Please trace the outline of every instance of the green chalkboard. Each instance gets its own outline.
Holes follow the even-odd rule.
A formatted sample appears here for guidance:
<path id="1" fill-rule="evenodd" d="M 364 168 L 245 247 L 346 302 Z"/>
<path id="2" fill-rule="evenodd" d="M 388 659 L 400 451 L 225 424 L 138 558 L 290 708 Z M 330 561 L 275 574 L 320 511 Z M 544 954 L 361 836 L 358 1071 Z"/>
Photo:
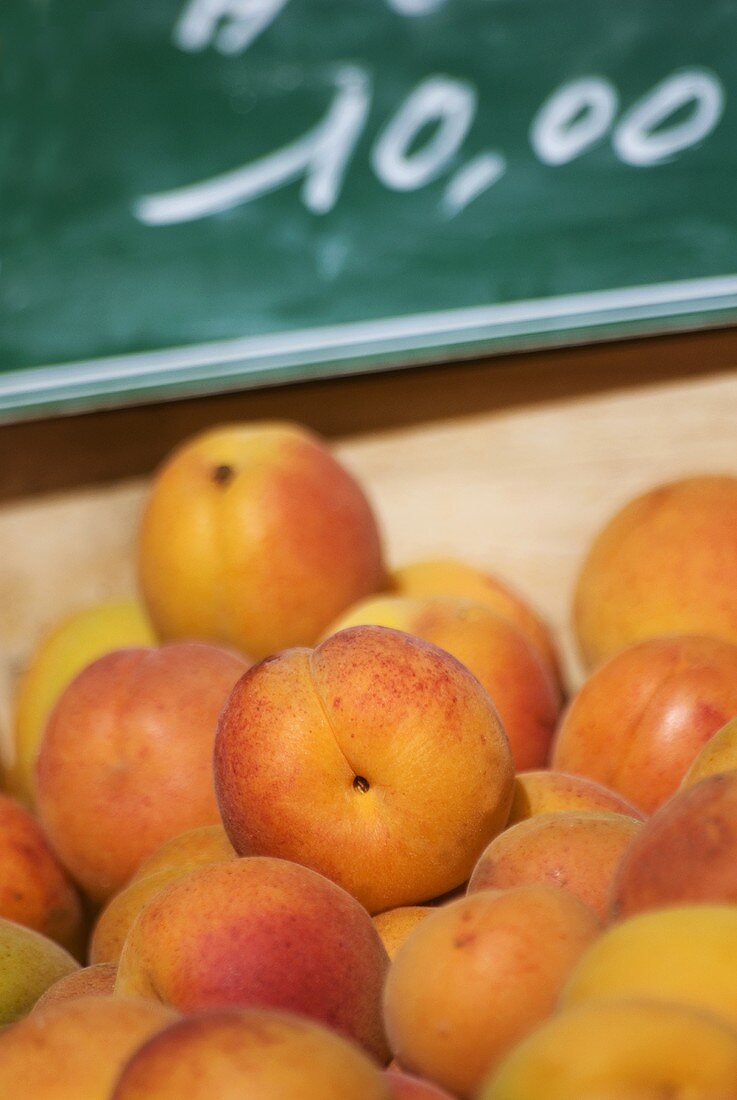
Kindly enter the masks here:
<path id="1" fill-rule="evenodd" d="M 730 0 L 456 0 L 3 0 L 0 4 L 0 417 L 14 417 L 219 390 L 491 351 L 731 322 L 737 317 L 737 3 Z"/>

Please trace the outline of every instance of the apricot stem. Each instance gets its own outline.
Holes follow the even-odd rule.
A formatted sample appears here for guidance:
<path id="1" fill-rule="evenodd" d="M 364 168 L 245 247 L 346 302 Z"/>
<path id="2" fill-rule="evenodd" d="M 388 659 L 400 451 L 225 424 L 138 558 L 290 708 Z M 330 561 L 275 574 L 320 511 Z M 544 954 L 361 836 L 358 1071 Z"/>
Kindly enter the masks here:
<path id="1" fill-rule="evenodd" d="M 220 485 L 226 485 L 232 478 L 235 472 L 232 466 L 226 464 L 222 464 L 215 467 L 212 474 L 212 477 L 215 482 Z"/>

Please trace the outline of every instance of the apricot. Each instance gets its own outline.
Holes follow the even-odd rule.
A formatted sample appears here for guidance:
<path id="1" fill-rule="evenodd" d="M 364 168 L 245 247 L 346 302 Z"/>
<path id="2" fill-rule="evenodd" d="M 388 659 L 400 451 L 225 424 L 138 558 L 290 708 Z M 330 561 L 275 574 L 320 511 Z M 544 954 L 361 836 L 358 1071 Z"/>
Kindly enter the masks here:
<path id="1" fill-rule="evenodd" d="M 737 718 L 732 718 L 714 734 L 705 744 L 694 760 L 683 779 L 682 786 L 690 786 L 711 775 L 737 771 Z"/>
<path id="2" fill-rule="evenodd" d="M 79 964 L 65 949 L 44 935 L 11 921 L 0 918 L 0 1028 L 26 1015 L 43 993 L 59 979 L 79 969 Z M 0 1096 L 10 1095 L 0 1088 Z"/>
<path id="3" fill-rule="evenodd" d="M 160 1004 L 109 996 L 83 997 L 48 1006 L 33 1013 L 0 1033 L 0 1096 L 7 1098 L 32 1098 L 36 1100 L 109 1100 L 110 1091 L 123 1063 L 144 1040 L 176 1019 L 176 1013 Z"/>
<path id="4" fill-rule="evenodd" d="M 154 645 L 154 634 L 141 606 L 131 599 L 104 603 L 80 609 L 62 620 L 41 638 L 20 681 L 15 701 L 14 756 L 7 774 L 8 789 L 29 805 L 34 805 L 35 762 L 46 723 L 55 703 L 63 690 L 80 671 L 94 660 L 108 652 L 126 646 Z"/>
<path id="5" fill-rule="evenodd" d="M 394 958 L 399 948 L 415 927 L 434 910 L 429 906 L 407 906 L 393 909 L 377 915 L 373 917 L 373 922 L 381 938 L 390 959 Z"/>
<path id="6" fill-rule="evenodd" d="M 672 1002 L 712 1012 L 737 1027 L 737 954 L 734 949 L 737 938 L 737 906 L 700 904 L 669 907 L 640 913 L 609 927 L 583 956 L 572 971 L 561 994 L 561 1003 L 565 1006 L 627 998 Z"/>
<path id="7" fill-rule="evenodd" d="M 153 1037 L 130 1058 L 113 1089 L 110 1100 L 239 1100 L 266 1100 L 392 1100 L 381 1072 L 364 1053 L 332 1032 L 308 1020 L 272 1011 L 254 1010 L 221 1012 L 181 1020 Z"/>
<path id="8" fill-rule="evenodd" d="M 597 535 L 582 565 L 574 596 L 574 624 L 583 658 L 590 668 L 640 640 L 671 634 L 702 634 L 737 644 L 737 478 L 728 476 L 688 477 L 650 490 L 624 506 Z"/>
<path id="9" fill-rule="evenodd" d="M 397 595 L 415 597 L 452 596 L 469 599 L 485 606 L 517 627 L 538 650 L 557 682 L 561 682 L 560 663 L 555 643 L 550 629 L 526 600 L 504 581 L 495 575 L 453 558 L 435 558 L 416 561 L 396 570 L 393 575 L 393 589 Z"/>
<path id="10" fill-rule="evenodd" d="M 508 821 L 508 827 L 536 815 L 561 811 L 598 810 L 614 812 L 641 819 L 645 818 L 642 812 L 621 795 L 590 779 L 553 770 L 545 769 L 519 772 L 515 777 L 512 806 Z"/>
<path id="11" fill-rule="evenodd" d="M 184 1012 L 235 1007 L 265 1007 L 304 1014 L 363 1044 L 379 1061 L 388 1059 L 381 1015 L 381 993 L 389 958 L 366 910 L 339 886 L 307 868 L 282 860 L 252 857 L 202 867 L 159 892 L 139 914 L 128 935 L 119 963 L 116 993 L 158 999 Z"/>
<path id="12" fill-rule="evenodd" d="M 507 1056 L 481 1090 L 477 1100 L 605 1100 L 659 1100 L 666 1097 L 687 1097 L 691 1100 L 724 1100 L 737 1094 L 737 1031 L 716 1016 L 679 1005 L 628 1000 L 582 1005 L 556 1014 L 521 1041 Z"/>
<path id="13" fill-rule="evenodd" d="M 481 855 L 469 882 L 468 894 L 489 888 L 503 889 L 534 882 L 547 883 L 567 890 L 591 907 L 603 920 L 607 915 L 612 879 L 619 863 L 642 827 L 639 821 L 620 814 L 595 811 L 580 811 L 538 815 L 509 828 L 494 839 Z"/>
<path id="14" fill-rule="evenodd" d="M 576 695 L 563 719 L 554 744 L 552 759 L 553 768 L 586 776 L 614 789 L 649 813 L 674 793 L 701 747 L 737 709 L 737 645 L 697 635 L 648 640 L 621 652 L 596 670 Z"/>
<path id="15" fill-rule="evenodd" d="M 618 919 L 645 910 L 673 904 L 704 902 L 737 903 L 737 773 L 714 775 L 672 797 L 645 824 L 624 854 L 614 877 L 611 902 L 611 915 Z"/>
<path id="16" fill-rule="evenodd" d="M 560 696 L 556 681 L 536 648 L 515 625 L 483 605 L 455 597 L 418 597 L 380 596 L 363 601 L 346 612 L 329 630 L 333 632 L 349 627 L 368 624 L 392 627 L 424 639 L 449 652 L 465 665 L 488 691 L 496 707 L 509 742 L 516 769 L 540 766 L 546 762 L 560 707 Z"/>
<path id="17" fill-rule="evenodd" d="M 34 1005 L 32 1011 L 36 1012 L 51 1005 L 82 997 L 113 995 L 118 966 L 108 963 L 102 963 L 85 967 L 71 972 L 58 980 L 46 990 Z"/>
<path id="18" fill-rule="evenodd" d="M 385 576 L 377 522 L 361 487 L 318 437 L 295 424 L 267 423 L 233 424 L 211 429 L 185 442 L 166 460 L 154 478 L 140 528 L 138 554 L 140 583 L 148 611 L 161 637 L 168 640 L 196 638 L 231 645 L 258 659 L 289 646 L 313 644 L 331 621 L 352 603 L 382 588 Z"/>
<path id="19" fill-rule="evenodd" d="M 245 660 L 217 647 L 196 643 L 181 643 L 156 650 L 137 648 L 114 651 L 88 666 L 65 690 L 51 715 L 37 761 L 38 815 L 63 865 L 93 900 L 101 903 L 122 887 L 145 857 L 170 838 L 191 827 L 218 823 L 219 815 L 212 780 L 212 754 L 218 715 L 233 685 L 248 666 Z"/>
<path id="20" fill-rule="evenodd" d="M 224 826 L 237 852 L 273 855 L 308 865 L 342 885 L 373 913 L 417 903 L 442 894 L 466 880 L 485 844 L 504 826 L 509 810 L 514 773 L 508 744 L 491 699 L 472 674 L 450 654 L 422 640 L 389 628 L 362 626 L 335 633 L 313 651 L 293 648 L 255 667 L 240 679 L 222 712 L 215 747 L 215 783 Z"/>
<path id="21" fill-rule="evenodd" d="M 391 1049 L 402 1068 L 426 1078 L 463 1097 L 471 1097 L 491 1070 L 510 1048 L 553 1011 L 561 987 L 575 963 L 599 932 L 599 923 L 594 913 L 573 895 L 550 886 L 534 884 L 505 891 L 484 890 L 437 909 L 412 932 L 393 961 L 385 988 L 385 1020 Z"/>
<path id="22" fill-rule="evenodd" d="M 0 794 L 0 916 L 31 928 L 56 941 L 77 957 L 83 955 L 86 936 L 86 923 L 79 896 L 51 848 L 42 829 L 34 816 L 12 798 Z"/>

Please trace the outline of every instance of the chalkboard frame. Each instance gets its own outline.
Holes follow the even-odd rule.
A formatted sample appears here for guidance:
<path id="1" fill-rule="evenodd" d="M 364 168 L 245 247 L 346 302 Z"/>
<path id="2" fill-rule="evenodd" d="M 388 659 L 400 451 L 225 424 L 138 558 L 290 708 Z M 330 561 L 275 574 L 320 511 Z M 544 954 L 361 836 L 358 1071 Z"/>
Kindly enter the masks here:
<path id="1" fill-rule="evenodd" d="M 737 275 L 722 276 L 484 306 L 205 343 L 199 345 L 20 370 L 0 377 L 0 419 L 5 422 L 31 417 L 222 392 L 332 376 L 427 364 L 432 362 L 614 339 L 722 326 L 737 321 Z"/>

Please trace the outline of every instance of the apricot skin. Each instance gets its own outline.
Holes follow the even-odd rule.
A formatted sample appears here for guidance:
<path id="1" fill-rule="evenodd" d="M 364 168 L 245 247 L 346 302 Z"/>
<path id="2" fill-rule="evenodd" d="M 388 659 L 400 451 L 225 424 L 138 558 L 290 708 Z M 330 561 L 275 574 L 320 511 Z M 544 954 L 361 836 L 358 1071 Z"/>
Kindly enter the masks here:
<path id="1" fill-rule="evenodd" d="M 135 1052 L 123 1069 L 109 1100 L 244 1100 L 248 1097 L 264 1100 L 391 1100 L 390 1092 L 378 1067 L 363 1052 L 334 1033 L 305 1019 L 273 1011 L 253 1010 L 221 1012 L 187 1018 L 159 1033 Z"/>
<path id="2" fill-rule="evenodd" d="M 107 964 L 117 965 L 129 931 L 139 913 L 164 887 L 186 875 L 187 870 L 169 868 L 141 878 L 135 878 L 125 887 L 112 897 L 98 915 L 92 931 L 88 947 L 88 960 L 90 965 Z"/>
<path id="3" fill-rule="evenodd" d="M 79 895 L 49 844 L 46 835 L 35 817 L 12 798 L 0 794 L 0 916 L 31 928 L 56 941 L 78 958 L 83 957 L 87 931 L 86 922 Z"/>
<path id="4" fill-rule="evenodd" d="M 471 877 L 468 888 L 469 894 L 485 889 L 504 889 L 533 882 L 547 883 L 569 891 L 594 910 L 602 920 L 606 919 L 612 880 L 618 865 L 642 827 L 640 822 L 620 814 L 584 811 L 538 815 L 507 829 L 492 841 L 480 858 Z"/>
<path id="5" fill-rule="evenodd" d="M 139 867 L 136 873 L 123 889 L 113 896 L 97 917 L 88 946 L 88 957 L 91 964 L 107 962 L 117 964 L 128 933 L 139 912 L 165 886 L 184 877 L 196 868 L 237 858 L 220 824 L 185 831 L 156 849 Z"/>
<path id="6" fill-rule="evenodd" d="M 737 938 L 737 907 L 720 904 L 687 904 L 642 912 L 610 926 L 589 948 L 572 970 L 561 992 L 560 1004 L 564 1006 L 629 998 L 676 1003 L 711 1012 L 737 1028 L 737 955 L 733 949 Z"/>
<path id="7" fill-rule="evenodd" d="M 150 1036 L 176 1019 L 176 1013 L 161 1004 L 104 995 L 81 997 L 46 1006 L 0 1033 L 0 1095 L 6 1098 L 28 1098 L 34 1100 L 107 1100 L 119 1069 L 134 1050 Z"/>
<path id="8" fill-rule="evenodd" d="M 702 902 L 720 902 L 737 904 L 737 773 L 710 776 L 692 787 L 679 791 L 648 820 L 623 856 L 614 876 L 610 909 L 612 919 L 621 919 L 645 910 L 669 905 Z"/>
<path id="9" fill-rule="evenodd" d="M 390 1090 L 391 1100 L 453 1100 L 450 1093 L 434 1084 L 410 1074 L 394 1070 L 385 1070 L 384 1076 Z"/>
<path id="10" fill-rule="evenodd" d="M 728 476 L 691 477 L 656 487 L 626 504 L 597 535 L 581 568 L 574 595 L 574 623 L 584 661 L 590 669 L 628 646 L 649 638 L 671 634 L 703 634 L 737 644 L 737 478 Z"/>
<path id="11" fill-rule="evenodd" d="M 515 1047 L 482 1088 L 478 1100 L 610 1100 L 661 1100 L 665 1097 L 688 1096 L 690 1100 L 724 1100 L 737 1094 L 737 1031 L 713 1015 L 679 1005 L 632 1000 L 584 1005 L 557 1013 Z"/>
<path id="12" fill-rule="evenodd" d="M 36 1012 L 48 1006 L 83 997 L 112 995 L 116 979 L 117 967 L 113 964 L 101 963 L 76 970 L 61 978 L 48 988 L 35 1004 L 32 1011 Z"/>
<path id="13" fill-rule="evenodd" d="M 433 911 L 432 907 L 426 906 L 406 906 L 387 911 L 373 917 L 373 921 L 390 958 L 393 959 L 401 946 L 416 926 Z"/>
<path id="14" fill-rule="evenodd" d="M 226 835 L 221 823 L 190 829 L 178 834 L 163 844 L 141 863 L 131 881 L 162 871 L 173 869 L 189 870 L 195 867 L 234 858 L 236 854 Z"/>
<path id="15" fill-rule="evenodd" d="M 559 991 L 568 974 L 600 930 L 596 914 L 572 895 L 551 886 L 534 884 L 504 891 L 485 890 L 444 906 L 420 923 L 397 953 L 389 973 L 384 994 L 386 1028 L 392 1050 L 400 1066 L 462 1097 L 472 1097 L 485 1077 L 510 1048 L 554 1010 Z"/>
<path id="16" fill-rule="evenodd" d="M 515 777 L 513 800 L 508 822 L 508 827 L 538 814 L 557 812 L 598 810 L 619 813 L 642 820 L 645 816 L 636 806 L 616 792 L 591 779 L 548 769 L 521 771 Z"/>
<path id="17" fill-rule="evenodd" d="M 649 814 L 674 793 L 702 746 L 737 710 L 737 645 L 709 637 L 683 635 L 644 641 L 616 655 L 593 673 L 570 704 L 556 736 L 552 756 L 552 768 L 588 777 L 611 787 Z"/>
<path id="18" fill-rule="evenodd" d="M 13 1022 L 28 1014 L 39 998 L 59 979 L 80 969 L 76 960 L 64 949 L 54 941 L 33 930 L 0 917 L 0 1036 L 3 1026 Z"/>

